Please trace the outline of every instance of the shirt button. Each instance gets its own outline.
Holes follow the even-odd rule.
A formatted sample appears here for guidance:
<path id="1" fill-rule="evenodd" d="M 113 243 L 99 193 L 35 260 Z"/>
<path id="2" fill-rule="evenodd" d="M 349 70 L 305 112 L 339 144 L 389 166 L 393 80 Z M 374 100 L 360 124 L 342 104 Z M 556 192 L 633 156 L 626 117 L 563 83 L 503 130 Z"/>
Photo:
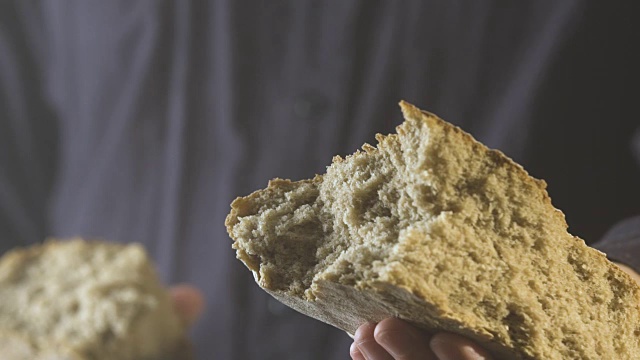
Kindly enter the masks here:
<path id="1" fill-rule="evenodd" d="M 299 95 L 294 98 L 293 105 L 292 109 L 295 116 L 301 119 L 312 119 L 320 117 L 324 115 L 327 109 L 328 102 L 326 98 L 316 93 L 304 93 L 306 94 Z"/>

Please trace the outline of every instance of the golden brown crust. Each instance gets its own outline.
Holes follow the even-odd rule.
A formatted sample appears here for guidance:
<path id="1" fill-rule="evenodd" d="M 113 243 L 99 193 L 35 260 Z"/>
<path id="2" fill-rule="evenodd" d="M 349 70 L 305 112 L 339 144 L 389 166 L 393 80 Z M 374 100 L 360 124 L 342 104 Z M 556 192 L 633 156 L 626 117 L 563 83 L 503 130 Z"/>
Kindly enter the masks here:
<path id="1" fill-rule="evenodd" d="M 550 208 L 549 216 L 555 217 L 562 222 L 564 229 L 568 228 L 565 217 L 562 211 L 554 207 L 546 189 L 548 184 L 543 180 L 534 178 L 519 164 L 514 161 L 499 150 L 491 149 L 475 139 L 472 135 L 464 131 L 458 127 L 441 119 L 436 115 L 420 109 L 409 103 L 403 100 L 399 103 L 405 118 L 419 119 L 427 123 L 431 126 L 436 126 L 445 129 L 445 131 L 453 131 L 475 147 L 480 151 L 484 152 L 496 162 L 506 164 L 524 183 L 529 183 L 539 189 L 543 197 L 544 201 Z M 595 262 L 604 265 L 619 276 L 627 279 L 629 283 L 638 285 L 630 275 L 611 263 L 607 258 L 605 254 L 595 249 L 591 249 L 585 253 L 590 262 Z M 640 287 L 635 286 L 634 292 L 638 298 L 638 309 L 640 309 Z M 574 236 L 574 240 L 584 245 L 584 240 Z M 400 127 L 396 127 L 399 133 L 401 131 Z"/>
<path id="2" fill-rule="evenodd" d="M 491 149 L 475 139 L 472 135 L 466 132 L 459 127 L 445 121 L 434 114 L 420 109 L 409 103 L 403 100 L 399 103 L 404 116 L 408 119 L 418 119 L 432 126 L 444 129 L 444 131 L 451 131 L 455 133 L 479 151 L 484 153 L 497 163 L 506 165 L 524 182 L 529 183 L 539 189 L 543 195 L 545 202 L 552 206 L 552 202 L 546 190 L 547 186 L 546 181 L 532 177 L 521 165 L 517 163 L 500 151 L 495 149 Z M 568 228 L 564 215 L 561 211 L 556 209 L 556 213 L 563 221 L 565 228 Z M 397 129 L 400 134 L 400 126 Z"/>

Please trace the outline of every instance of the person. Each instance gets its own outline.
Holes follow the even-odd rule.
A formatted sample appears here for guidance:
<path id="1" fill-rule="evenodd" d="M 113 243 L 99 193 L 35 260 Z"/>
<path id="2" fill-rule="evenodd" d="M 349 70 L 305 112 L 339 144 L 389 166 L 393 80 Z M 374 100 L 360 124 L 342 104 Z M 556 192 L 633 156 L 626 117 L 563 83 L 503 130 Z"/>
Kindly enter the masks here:
<path id="1" fill-rule="evenodd" d="M 622 230 L 610 230 L 616 222 L 638 214 L 640 170 L 637 165 L 639 132 L 635 114 L 637 76 L 635 2 L 607 3 L 597 1 L 451 2 L 418 0 L 399 2 L 353 0 L 345 1 L 126 1 L 0 1 L 0 252 L 55 237 L 79 236 L 143 244 L 156 262 L 163 281 L 172 286 L 177 308 L 194 323 L 191 334 L 198 359 L 344 359 L 353 341 L 342 332 L 291 311 L 262 292 L 234 255 L 223 224 L 231 199 L 263 187 L 271 177 L 302 179 L 321 173 L 334 154 L 346 155 L 373 138 L 376 132 L 389 133 L 401 120 L 396 104 L 401 98 L 442 116 L 523 164 L 535 176 L 547 180 L 554 203 L 566 213 L 571 231 L 593 244 L 607 233 L 599 247 L 615 259 L 637 269 L 638 230 L 637 220 L 624 221 Z M 412 348 L 442 358 L 454 351 L 488 355 L 471 343 L 452 334 L 441 334 L 429 339 L 396 319 L 361 326 L 352 356 L 356 358 L 412 358 Z M 395 340 L 416 339 L 405 346 Z"/>

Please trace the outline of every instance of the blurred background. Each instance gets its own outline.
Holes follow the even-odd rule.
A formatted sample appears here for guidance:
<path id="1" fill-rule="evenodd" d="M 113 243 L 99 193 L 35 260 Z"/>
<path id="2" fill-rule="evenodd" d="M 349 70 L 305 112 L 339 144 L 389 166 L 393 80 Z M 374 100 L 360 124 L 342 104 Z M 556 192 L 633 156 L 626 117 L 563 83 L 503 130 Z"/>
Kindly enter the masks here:
<path id="1" fill-rule="evenodd" d="M 571 232 L 594 244 L 618 221 L 640 213 L 640 134 L 638 77 L 639 7 L 635 1 L 271 1 L 46 1 L 0 1 L 0 251 L 42 241 L 46 236 L 99 238 L 122 242 L 141 242 L 149 249 L 166 284 L 188 282 L 203 290 L 208 308 L 191 333 L 199 359 L 347 359 L 350 339 L 341 332 L 291 311 L 262 292 L 235 256 L 223 224 L 232 199 L 262 187 L 273 177 L 301 179 L 323 172 L 334 154 L 348 155 L 365 142 L 374 143 L 374 133 L 389 133 L 402 121 L 397 102 L 403 99 L 458 125 L 492 148 L 498 148 L 522 164 L 534 176 L 546 180 L 554 204 L 565 212 Z"/>

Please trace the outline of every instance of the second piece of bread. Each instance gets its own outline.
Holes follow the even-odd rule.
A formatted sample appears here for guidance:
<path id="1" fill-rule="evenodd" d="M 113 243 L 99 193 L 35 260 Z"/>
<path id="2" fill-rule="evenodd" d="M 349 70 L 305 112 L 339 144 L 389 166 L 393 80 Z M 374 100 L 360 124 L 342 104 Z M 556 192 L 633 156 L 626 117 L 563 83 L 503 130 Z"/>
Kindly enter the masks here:
<path id="1" fill-rule="evenodd" d="M 12 250 L 0 259 L 0 350 L 0 360 L 112 360 L 180 360 L 189 358 L 186 339 L 186 330 L 174 310 L 167 291 L 160 283 L 154 269 L 143 248 L 135 244 L 128 245 L 76 239 L 68 241 L 49 241 L 42 245 Z"/>

